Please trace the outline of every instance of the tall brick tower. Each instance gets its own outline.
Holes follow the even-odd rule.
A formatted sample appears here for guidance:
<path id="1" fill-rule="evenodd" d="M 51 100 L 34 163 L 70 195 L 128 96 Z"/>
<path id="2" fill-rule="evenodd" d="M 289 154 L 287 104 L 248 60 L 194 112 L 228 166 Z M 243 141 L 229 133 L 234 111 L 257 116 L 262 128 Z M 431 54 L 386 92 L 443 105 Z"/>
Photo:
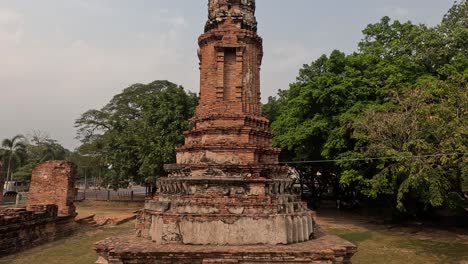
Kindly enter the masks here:
<path id="1" fill-rule="evenodd" d="M 181 165 L 226 165 L 277 164 L 280 150 L 272 148 L 271 133 L 269 129 L 269 121 L 261 115 L 260 86 L 260 70 L 263 54 L 262 40 L 256 33 L 257 25 L 255 14 L 255 1 L 249 0 L 236 1 L 220 0 L 209 0 L 209 18 L 205 28 L 205 33 L 199 37 L 200 81 L 200 99 L 196 114 L 193 120 L 194 129 L 186 133 L 186 144 L 178 150 L 177 162 Z"/>
<path id="2" fill-rule="evenodd" d="M 142 234 L 161 244 L 174 243 L 202 245 L 229 245 L 284 244 L 308 241 L 314 233 L 314 225 L 311 213 L 298 197 L 292 193 L 293 182 L 288 173 L 288 168 L 278 165 L 279 150 L 272 147 L 272 135 L 269 128 L 269 121 L 261 115 L 260 88 L 260 69 L 263 53 L 262 40 L 256 33 L 255 0 L 209 0 L 209 17 L 204 33 L 199 37 L 200 79 L 200 101 L 195 115 L 192 120 L 193 128 L 185 133 L 186 139 L 185 145 L 177 149 L 177 164 L 165 166 L 170 173 L 169 177 L 160 179 L 157 184 L 159 190 L 158 194 L 152 201 L 148 201 L 142 223 Z"/>
<path id="3" fill-rule="evenodd" d="M 204 33 L 199 37 L 200 81 L 200 96 L 199 103 L 190 131 L 185 132 L 185 144 L 177 149 L 177 164 L 167 165 L 168 177 L 160 178 L 157 182 L 158 191 L 155 197 L 147 201 L 138 218 L 137 229 L 139 238 L 109 239 L 98 244 L 97 250 L 101 257 L 100 263 L 191 263 L 197 264 L 214 263 L 332 263 L 346 263 L 354 252 L 354 246 L 335 237 L 322 236 L 316 228 L 312 213 L 293 190 L 294 181 L 289 173 L 290 168 L 279 165 L 278 157 L 281 150 L 272 147 L 272 137 L 268 120 L 261 114 L 260 89 L 260 71 L 263 53 L 262 40 L 257 34 L 257 22 L 255 16 L 255 0 L 209 0 L 209 14 Z M 321 236 L 322 240 L 313 240 Z"/>

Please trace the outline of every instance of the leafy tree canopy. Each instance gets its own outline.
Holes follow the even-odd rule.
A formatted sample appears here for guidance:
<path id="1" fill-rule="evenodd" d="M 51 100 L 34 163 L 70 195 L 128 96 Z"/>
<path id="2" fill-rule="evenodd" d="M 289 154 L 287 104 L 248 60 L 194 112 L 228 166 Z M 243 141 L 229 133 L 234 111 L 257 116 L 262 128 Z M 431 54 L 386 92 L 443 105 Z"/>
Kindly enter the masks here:
<path id="1" fill-rule="evenodd" d="M 144 182 L 146 178 L 164 175 L 163 165 L 175 162 L 175 147 L 183 143 L 184 139 L 182 132 L 189 127 L 189 119 L 193 114 L 198 100 L 194 94 L 186 92 L 182 87 L 168 81 L 156 81 L 149 84 L 136 84 L 127 88 L 121 93 L 117 95 L 104 107 L 100 110 L 90 110 L 81 115 L 75 122 L 78 129 L 78 136 L 84 144 L 78 149 L 81 156 L 88 157 L 87 160 L 81 158 L 81 162 L 107 167 L 108 171 L 104 178 L 104 182 L 116 188 L 131 180 L 139 182 Z"/>
<path id="2" fill-rule="evenodd" d="M 437 156 L 429 157 L 358 161 L 347 161 L 323 164 L 324 170 L 331 170 L 338 179 L 343 190 L 352 190 L 356 198 L 379 199 L 400 212 L 411 214 L 437 207 L 453 205 L 461 195 L 461 184 L 467 177 L 466 156 L 451 154 L 468 152 L 467 82 L 468 76 L 468 2 L 464 1 L 453 5 L 439 26 L 433 27 L 405 22 L 393 21 L 385 16 L 379 23 L 369 25 L 363 30 L 364 37 L 360 43 L 358 51 L 348 55 L 336 50 L 328 56 L 324 55 L 300 70 L 296 82 L 291 84 L 289 90 L 281 91 L 277 98 L 271 98 L 265 109 L 266 115 L 273 119 L 274 144 L 286 150 L 283 157 L 289 160 L 354 159 L 431 155 Z"/>
<path id="3" fill-rule="evenodd" d="M 46 133 L 39 131 L 33 131 L 30 136 L 17 135 L 11 139 L 4 139 L 0 153 L 1 160 L 4 165 L 6 179 L 12 181 L 26 181 L 30 180 L 33 168 L 40 163 L 51 160 L 63 160 L 68 158 L 69 151 L 66 149 L 55 140 L 50 138 Z"/>

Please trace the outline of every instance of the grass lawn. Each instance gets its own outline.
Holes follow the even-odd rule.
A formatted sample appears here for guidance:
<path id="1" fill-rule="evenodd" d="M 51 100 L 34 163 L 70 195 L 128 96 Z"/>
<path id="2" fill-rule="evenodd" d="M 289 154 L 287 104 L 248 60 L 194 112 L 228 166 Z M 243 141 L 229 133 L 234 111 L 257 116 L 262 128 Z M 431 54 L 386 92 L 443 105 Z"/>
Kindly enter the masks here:
<path id="1" fill-rule="evenodd" d="M 0 264 L 93 264 L 97 259 L 97 255 L 93 249 L 94 243 L 108 237 L 124 233 L 133 232 L 135 221 L 123 225 L 115 227 L 109 226 L 97 229 L 96 228 L 83 230 L 75 235 L 71 237 L 63 239 L 25 251 L 9 257 L 0 258 Z M 94 214 L 98 217 L 131 213 L 143 207 L 143 203 L 119 203 L 97 202 L 85 202 L 81 203 L 76 203 L 77 209 L 79 216 L 86 216 Z"/>
<path id="2" fill-rule="evenodd" d="M 329 231 L 358 245 L 358 252 L 353 259 L 353 263 L 371 264 L 372 263 L 412 263 L 410 264 L 443 263 L 468 263 L 468 244 L 464 244 L 459 242 L 443 242 L 431 240 L 423 240 L 415 238 L 410 235 L 394 234 L 390 232 L 380 231 L 371 231 L 367 230 L 361 231 L 353 231 L 341 229 L 332 229 Z"/>
<path id="3" fill-rule="evenodd" d="M 468 264 L 468 234 L 466 230 L 443 231 L 443 230 L 418 227 L 394 227 L 372 224 L 370 224 L 368 219 L 345 215 L 327 214 L 320 216 L 319 212 L 319 222 L 328 231 L 352 242 L 358 246 L 358 252 L 353 259 L 353 263 L 364 264 L 384 263 L 389 264 L 405 263 L 410 264 L 445 263 Z"/>
<path id="4" fill-rule="evenodd" d="M 114 227 L 106 227 L 98 230 L 94 229 L 81 232 L 77 235 L 28 250 L 9 257 L 0 258 L 0 263 L 3 264 L 93 264 L 97 259 L 97 254 L 94 252 L 93 247 L 94 243 L 111 236 L 131 231 L 134 227 L 134 221 L 120 226 Z"/>
<path id="5" fill-rule="evenodd" d="M 334 213 L 319 212 L 318 221 L 325 229 L 357 244 L 359 248 L 357 253 L 353 259 L 354 264 L 395 264 L 399 263 L 410 264 L 445 263 L 468 264 L 468 233 L 464 231 L 444 231 L 435 229 L 394 227 L 373 224 L 369 224 L 369 219 L 348 215 L 341 215 Z M 99 229 L 91 229 L 85 230 L 72 237 L 67 238 L 4 258 L 0 258 L 0 264 L 93 264 L 97 257 L 93 250 L 94 243 L 107 237 L 134 231 L 134 221 L 117 227 L 106 227 Z M 120 214 L 141 208 L 140 204 L 80 203 L 77 208 L 81 215 L 87 215 L 91 214 L 102 215 Z"/>

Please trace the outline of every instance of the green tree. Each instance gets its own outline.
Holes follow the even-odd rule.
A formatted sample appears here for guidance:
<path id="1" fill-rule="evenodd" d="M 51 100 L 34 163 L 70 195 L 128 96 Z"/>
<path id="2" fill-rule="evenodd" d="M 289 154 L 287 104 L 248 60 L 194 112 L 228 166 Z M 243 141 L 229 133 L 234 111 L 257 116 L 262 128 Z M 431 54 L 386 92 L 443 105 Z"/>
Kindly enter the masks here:
<path id="1" fill-rule="evenodd" d="M 77 165 L 78 169 L 78 177 L 81 179 L 86 179 L 89 187 L 91 185 L 96 187 L 100 187 L 102 182 L 103 176 L 107 169 L 108 164 L 106 162 L 104 151 L 104 146 L 98 142 L 91 143 L 87 143 L 83 144 L 76 150 L 71 153 L 69 159 Z"/>
<path id="2" fill-rule="evenodd" d="M 448 207 L 454 207 L 461 205 L 463 194 L 463 175 L 467 170 L 468 157 L 462 154 L 468 152 L 468 87 L 464 84 L 442 81 L 431 78 L 421 80 L 414 86 L 393 96 L 394 105 L 390 108 L 383 108 L 379 107 L 367 110 L 361 119 L 354 121 L 354 127 L 353 138 L 367 142 L 359 150 L 367 158 L 386 157 L 413 157 L 409 158 L 383 159 L 375 161 L 368 165 L 375 167 L 373 175 L 368 175 L 352 162 L 343 164 L 343 171 L 342 184 L 353 184 L 371 198 L 384 197 L 391 202 L 391 206 L 401 211 L 414 214 L 421 213 L 429 208 Z"/>
<path id="3" fill-rule="evenodd" d="M 26 145 L 24 136 L 18 135 L 10 139 L 4 139 L 2 142 L 2 148 L 4 148 L 3 155 L 3 163 L 6 164 L 7 169 L 6 176 L 7 181 L 13 181 L 13 173 L 15 169 L 19 166 L 24 159 L 26 155 Z"/>
<path id="4" fill-rule="evenodd" d="M 132 85 L 116 96 L 102 110 L 90 110 L 83 114 L 75 123 L 78 130 L 78 136 L 84 144 L 81 149 L 83 153 L 92 152 L 101 160 L 105 160 L 108 169 L 104 176 L 104 182 L 114 187 L 118 187 L 130 180 L 142 182 L 147 178 L 164 175 L 164 164 L 175 162 L 175 147 L 183 143 L 184 139 L 182 132 L 188 129 L 189 125 L 188 119 L 193 115 L 197 100 L 195 95 L 184 91 L 182 87 L 167 81 L 156 81 L 147 85 L 141 84 Z"/>
<path id="5" fill-rule="evenodd" d="M 28 145 L 28 151 L 30 159 L 34 162 L 39 163 L 51 160 L 62 160 L 66 159 L 69 155 L 69 151 L 60 144 L 59 145 L 58 141 L 51 138 L 46 134 L 39 131 L 34 131 L 32 136 L 30 140 L 31 144 Z"/>
<path id="6" fill-rule="evenodd" d="M 407 22 L 403 23 L 384 17 L 379 23 L 368 25 L 364 31 L 364 38 L 359 44 L 359 50 L 349 55 L 334 50 L 329 56 L 324 55 L 309 65 L 305 65 L 300 71 L 296 82 L 290 85 L 289 90 L 280 92 L 279 99 L 273 99 L 265 106 L 266 112 L 273 120 L 274 144 L 286 150 L 283 158 L 294 161 L 332 159 L 349 160 L 381 157 L 392 154 L 381 149 L 376 150 L 374 143 L 380 141 L 370 136 L 372 132 L 384 127 L 391 133 L 400 133 L 391 129 L 405 126 L 406 119 L 401 111 L 403 102 L 418 102 L 417 98 L 425 98 L 426 102 L 416 106 L 426 111 L 463 112 L 467 108 L 459 108 L 454 102 L 462 102 L 462 95 L 467 93 L 466 87 L 467 71 L 467 0 L 454 5 L 444 18 L 440 25 L 432 28 Z M 388 167 L 377 161 L 359 162 L 322 163 L 320 169 L 338 177 L 341 183 L 341 192 L 354 194 L 356 200 L 366 198 L 388 200 L 389 189 L 375 193 L 378 188 L 373 188 L 374 181 Z M 404 191 L 404 185 L 411 182 L 403 179 L 412 179 L 411 174 L 416 168 L 414 163 L 404 163 L 409 167 L 400 181 L 389 181 L 393 197 L 391 204 L 396 210 L 409 212 L 407 206 L 418 203 L 435 207 L 449 203 L 447 194 L 436 199 L 436 194 L 449 190 L 459 190 L 460 178 L 466 177 L 459 165 L 451 167 L 458 171 L 458 175 L 453 182 L 451 174 L 440 171 L 439 175 L 448 185 L 442 186 L 440 179 L 437 190 L 432 190 L 430 195 L 422 189 L 426 187 L 415 182 Z M 428 122 L 420 122 L 411 139 L 405 139 L 412 142 L 425 142 L 430 145 L 433 153 L 447 153 L 448 149 L 440 149 L 438 145 L 446 139 L 461 139 L 454 134 L 466 130 L 466 123 L 456 119 L 458 123 L 440 122 L 442 126 L 453 128 L 442 131 Z M 425 151 L 404 152 L 401 145 L 399 150 L 392 153 L 396 155 L 430 153 L 429 148 Z M 402 193 L 419 192 L 426 194 L 407 200 Z M 457 140 L 452 149 L 460 151 L 465 141 Z M 425 133 L 439 137 L 439 140 L 427 140 L 423 137 Z M 394 118 L 393 123 L 389 122 L 387 127 L 383 126 L 386 116 Z M 435 162 L 430 159 L 425 159 L 425 169 Z M 407 90 L 419 91 L 416 96 Z M 380 113 L 372 118 L 369 113 Z M 397 144 L 407 144 L 405 140 Z M 447 114 L 443 117 L 454 117 Z"/>
<path id="7" fill-rule="evenodd" d="M 0 148 L 0 203 L 1 203 L 3 199 L 4 183 L 6 178 L 4 170 L 3 158 L 4 156 L 4 150 Z"/>
<path id="8" fill-rule="evenodd" d="M 269 120 L 270 122 L 274 122 L 279 115 L 284 98 L 284 96 L 282 96 L 282 91 L 280 91 L 277 97 L 271 96 L 268 99 L 268 103 L 263 105 L 263 109 L 262 110 L 264 114 Z"/>
<path id="9" fill-rule="evenodd" d="M 29 140 L 24 142 L 26 151 L 23 162 L 20 167 L 18 167 L 14 174 L 14 178 L 20 180 L 26 181 L 31 179 L 32 171 L 36 165 L 50 160 L 64 160 L 68 159 L 69 155 L 69 151 L 66 149 L 55 140 L 50 138 L 46 133 L 39 131 L 33 131 L 32 135 L 28 136 Z"/>

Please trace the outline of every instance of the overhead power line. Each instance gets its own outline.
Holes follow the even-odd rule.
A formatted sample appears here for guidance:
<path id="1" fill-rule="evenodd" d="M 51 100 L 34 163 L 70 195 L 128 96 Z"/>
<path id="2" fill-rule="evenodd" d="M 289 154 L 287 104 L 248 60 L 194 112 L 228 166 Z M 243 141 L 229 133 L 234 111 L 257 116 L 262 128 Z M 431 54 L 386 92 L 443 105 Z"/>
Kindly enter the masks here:
<path id="1" fill-rule="evenodd" d="M 383 157 L 369 158 L 362 158 L 346 159 L 342 159 L 320 160 L 302 161 L 284 162 L 280 162 L 280 164 L 302 164 L 323 163 L 333 163 L 337 162 L 354 161 L 369 161 L 380 160 L 401 159 L 409 159 L 426 158 L 433 157 L 454 156 L 467 156 L 468 154 L 468 153 L 447 153 L 443 154 L 420 155 L 396 156 Z"/>

